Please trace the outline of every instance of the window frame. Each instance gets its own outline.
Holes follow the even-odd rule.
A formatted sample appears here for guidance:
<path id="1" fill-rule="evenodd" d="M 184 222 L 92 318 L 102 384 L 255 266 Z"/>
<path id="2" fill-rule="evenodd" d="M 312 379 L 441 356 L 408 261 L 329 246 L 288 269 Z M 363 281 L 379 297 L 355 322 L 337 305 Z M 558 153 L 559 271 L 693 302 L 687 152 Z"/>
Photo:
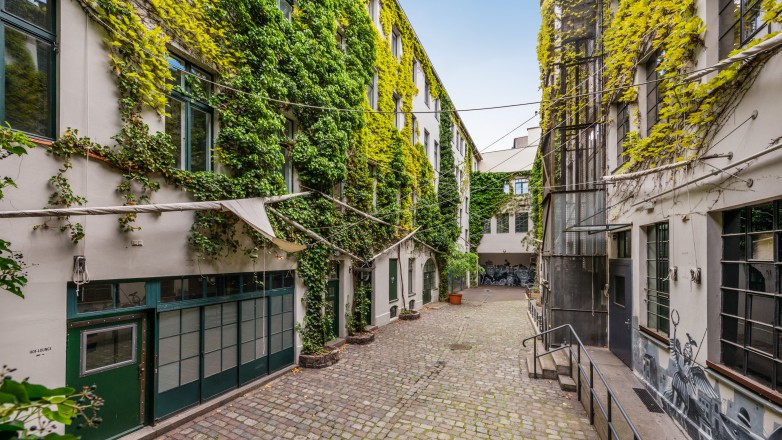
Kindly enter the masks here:
<path id="1" fill-rule="evenodd" d="M 278 8 L 281 12 L 286 20 L 291 21 L 294 9 L 294 0 L 277 0 L 277 4 Z M 289 9 L 283 9 L 283 2 L 289 6 Z"/>
<path id="2" fill-rule="evenodd" d="M 782 226 L 782 202 L 776 201 L 761 203 L 722 212 L 722 241 L 720 295 L 719 363 L 734 373 L 754 381 L 778 394 L 782 389 L 782 302 L 782 288 L 779 281 L 782 258 Z M 771 235 L 771 258 L 756 258 L 753 249 L 753 237 Z M 753 219 L 758 218 L 753 211 L 761 213 L 766 206 L 770 206 L 771 218 L 767 228 L 756 229 Z M 763 351 L 763 341 L 752 334 L 756 332 L 770 334 L 768 351 Z M 772 309 L 771 323 L 764 321 L 762 316 L 752 316 Z M 763 363 L 770 364 L 769 377 L 763 378 L 759 370 L 767 371 L 758 365 Z M 770 307 L 757 307 L 752 304 L 758 301 L 771 302 Z M 773 271 L 768 280 L 761 269 Z M 730 337 L 735 332 L 735 341 Z M 732 355 L 725 356 L 732 350 Z"/>
<path id="3" fill-rule="evenodd" d="M 49 108 L 47 113 L 49 118 L 46 134 L 35 133 L 13 129 L 35 138 L 44 139 L 55 139 L 57 131 L 57 80 L 58 76 L 57 63 L 58 46 L 57 35 L 57 6 L 59 2 L 49 0 L 46 6 L 52 6 L 51 23 L 50 21 L 51 30 L 45 29 L 10 12 L 4 7 L 0 9 L 0 51 L 2 51 L 2 64 L 0 68 L 0 120 L 5 124 L 6 118 L 5 100 L 6 86 L 6 71 L 5 58 L 6 54 L 5 39 L 5 28 L 10 27 L 14 30 L 42 41 L 50 45 L 51 49 L 49 56 L 49 69 L 47 85 L 49 94 L 47 101 Z"/>
<path id="4" fill-rule="evenodd" d="M 514 224 L 514 229 L 515 233 L 529 233 L 529 212 L 523 211 L 515 213 Z"/>
<path id="5" fill-rule="evenodd" d="M 424 96 L 425 100 L 425 105 L 429 108 L 430 108 L 431 98 L 431 85 L 429 81 L 425 79 L 425 92 Z"/>
<path id="6" fill-rule="evenodd" d="M 514 194 L 519 195 L 529 194 L 529 179 L 525 178 L 518 178 L 514 180 L 514 184 L 513 188 Z M 519 190 L 519 186 L 521 187 Z"/>
<path id="7" fill-rule="evenodd" d="M 496 216 L 496 234 L 506 234 L 510 233 L 510 213 L 501 213 Z"/>
<path id="8" fill-rule="evenodd" d="M 617 166 L 623 165 L 628 159 L 624 154 L 624 143 L 630 130 L 630 105 L 628 101 L 617 105 L 617 115 L 616 119 L 617 123 L 616 129 L 617 137 L 617 151 L 616 155 L 617 161 Z"/>
<path id="9" fill-rule="evenodd" d="M 181 74 L 184 79 L 184 87 L 177 84 L 185 90 L 185 94 L 173 88 L 167 96 L 169 101 L 166 106 L 170 108 L 170 100 L 175 100 L 184 104 L 184 121 L 182 129 L 185 136 L 184 144 L 181 148 L 179 168 L 188 171 L 192 172 L 192 156 L 193 152 L 191 131 L 193 122 L 192 113 L 193 108 L 209 115 L 208 130 L 204 163 L 207 168 L 202 171 L 210 172 L 214 171 L 212 151 L 214 145 L 215 121 L 215 115 L 214 108 L 206 103 L 190 96 L 190 86 L 186 78 L 193 76 L 207 75 L 206 81 L 213 81 L 214 77 L 211 73 L 195 65 L 185 58 L 175 54 L 169 53 L 169 70 L 176 70 L 171 61 L 175 61 L 183 66 L 184 70 Z M 211 85 L 209 95 L 213 93 Z"/>
<path id="10" fill-rule="evenodd" d="M 137 335 L 138 327 L 137 323 L 131 323 L 129 324 L 122 324 L 114 326 L 82 330 L 80 333 L 80 345 L 79 349 L 80 365 L 79 370 L 81 378 L 86 376 L 134 364 L 137 360 Z M 89 370 L 86 368 L 87 346 L 87 337 L 92 334 L 102 333 L 112 331 L 124 330 L 125 329 L 131 329 L 131 336 L 132 340 L 131 351 L 131 359 Z"/>
<path id="11" fill-rule="evenodd" d="M 747 5 L 743 0 L 737 5 L 734 0 L 721 0 L 725 2 L 721 7 L 718 3 L 718 56 L 720 60 L 727 58 L 733 50 L 741 48 L 745 46 L 756 37 L 765 29 L 770 32 L 770 23 L 763 21 L 764 11 L 760 8 L 762 5 L 762 0 L 750 0 Z M 752 15 L 755 10 L 758 12 L 755 18 L 760 21 L 756 29 L 748 33 L 745 28 L 750 21 L 746 20 Z M 738 18 L 730 18 L 723 22 L 723 13 Z M 726 36 L 730 44 L 724 44 Z M 736 32 L 738 29 L 738 38 L 736 38 Z M 729 22 L 730 26 L 726 26 Z"/>
<path id="12" fill-rule="evenodd" d="M 484 220 L 484 222 L 482 234 L 486 235 L 487 234 L 491 234 L 491 218 L 488 218 Z"/>
<path id="13" fill-rule="evenodd" d="M 402 100 L 401 96 L 395 92 L 393 96 L 394 110 L 394 127 L 400 132 L 404 127 L 403 123 Z"/>
<path id="14" fill-rule="evenodd" d="M 390 41 L 392 56 L 398 60 L 400 60 L 402 56 L 402 40 L 400 31 L 395 27 L 393 27 L 390 37 Z"/>
<path id="15" fill-rule="evenodd" d="M 651 132 L 653 126 L 659 122 L 659 106 L 660 102 L 659 75 L 658 68 L 661 55 L 658 51 L 650 57 L 645 63 L 646 83 L 646 131 L 647 137 Z M 650 99 L 653 95 L 654 99 Z"/>
<path id="16" fill-rule="evenodd" d="M 413 114 L 411 117 L 411 145 L 415 146 L 418 140 L 418 123 L 417 119 Z"/>
<path id="17" fill-rule="evenodd" d="M 668 222 L 661 222 L 647 226 L 647 233 L 645 261 L 646 273 L 646 301 L 647 307 L 646 328 L 667 337 L 670 335 L 670 281 L 668 276 L 670 265 L 670 226 Z M 664 317 L 660 313 L 660 308 L 668 308 L 668 313 Z M 650 260 L 651 247 L 654 246 L 654 260 Z M 656 305 L 656 312 L 652 312 L 652 304 Z M 655 316 L 654 325 L 649 317 Z M 650 273 L 650 267 L 654 267 L 654 274 Z M 667 304 L 661 302 L 665 300 Z"/>

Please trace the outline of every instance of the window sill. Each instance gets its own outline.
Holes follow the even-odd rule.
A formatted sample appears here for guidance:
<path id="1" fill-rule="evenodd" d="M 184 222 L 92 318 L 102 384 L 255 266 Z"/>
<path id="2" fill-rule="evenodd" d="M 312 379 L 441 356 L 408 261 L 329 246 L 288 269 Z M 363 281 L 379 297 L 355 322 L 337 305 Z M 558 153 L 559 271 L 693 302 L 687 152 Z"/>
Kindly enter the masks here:
<path id="1" fill-rule="evenodd" d="M 659 342 L 668 346 L 670 345 L 670 341 L 659 333 L 651 329 L 641 325 L 639 325 L 639 330 L 646 335 Z"/>
<path id="2" fill-rule="evenodd" d="M 756 382 L 738 373 L 723 365 L 714 363 L 708 360 L 707 359 L 706 364 L 709 369 L 749 390 L 778 405 L 782 405 L 782 394 Z"/>

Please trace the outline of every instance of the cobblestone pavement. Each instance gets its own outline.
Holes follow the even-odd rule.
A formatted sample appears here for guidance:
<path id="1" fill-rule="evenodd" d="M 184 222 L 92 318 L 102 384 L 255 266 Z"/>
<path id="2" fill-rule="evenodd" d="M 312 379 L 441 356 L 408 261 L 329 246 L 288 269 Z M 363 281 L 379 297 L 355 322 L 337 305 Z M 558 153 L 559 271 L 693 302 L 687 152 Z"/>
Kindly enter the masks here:
<path id="1" fill-rule="evenodd" d="M 420 320 L 392 323 L 378 330 L 375 342 L 367 346 L 346 346 L 339 363 L 326 369 L 294 371 L 252 392 L 161 437 L 177 439 L 269 439 L 372 438 L 376 439 L 429 438 L 437 439 L 474 438 L 593 439 L 597 437 L 575 395 L 561 391 L 556 381 L 528 379 L 524 360 L 527 350 L 521 346 L 521 340 L 534 332 L 526 315 L 526 301 L 519 289 L 494 289 L 487 295 L 482 287 L 467 294 L 461 307 L 439 303 L 422 312 Z M 460 344 L 462 349 L 453 351 L 452 344 Z"/>

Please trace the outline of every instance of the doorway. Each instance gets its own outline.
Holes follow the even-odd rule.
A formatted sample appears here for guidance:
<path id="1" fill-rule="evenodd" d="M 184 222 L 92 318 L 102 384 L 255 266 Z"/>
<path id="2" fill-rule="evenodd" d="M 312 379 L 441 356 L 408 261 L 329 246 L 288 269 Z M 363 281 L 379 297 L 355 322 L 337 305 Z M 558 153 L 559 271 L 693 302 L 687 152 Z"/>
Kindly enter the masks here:
<path id="1" fill-rule="evenodd" d="M 609 349 L 629 367 L 632 368 L 632 348 L 631 344 L 632 316 L 632 260 L 627 259 L 609 260 L 609 281 Z"/>
<path id="2" fill-rule="evenodd" d="M 116 317 L 69 323 L 67 332 L 66 379 L 68 386 L 79 390 L 85 387 L 95 386 L 97 395 L 105 400 L 100 412 L 103 422 L 94 429 L 82 429 L 77 431 L 77 426 L 66 426 L 66 432 L 74 435 L 78 434 L 84 440 L 113 438 L 132 431 L 144 425 L 145 419 L 146 360 L 146 318 L 142 313 Z"/>

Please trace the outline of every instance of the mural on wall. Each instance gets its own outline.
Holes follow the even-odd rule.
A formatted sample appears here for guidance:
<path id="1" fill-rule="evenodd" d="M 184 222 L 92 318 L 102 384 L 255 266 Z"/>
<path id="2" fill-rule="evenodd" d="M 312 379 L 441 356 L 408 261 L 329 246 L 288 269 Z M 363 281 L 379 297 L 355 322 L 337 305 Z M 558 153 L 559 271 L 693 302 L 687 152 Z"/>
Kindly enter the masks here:
<path id="1" fill-rule="evenodd" d="M 782 440 L 782 426 L 775 423 L 773 431 L 769 434 L 763 433 L 765 412 L 763 407 L 738 393 L 733 393 L 732 399 L 725 398 L 726 408 L 723 412 L 723 400 L 720 395 L 720 388 L 713 385 L 708 379 L 705 368 L 695 362 L 703 341 L 697 342 L 690 334 L 685 333 L 686 340 L 683 345 L 677 331 L 680 318 L 678 311 L 671 309 L 671 321 L 674 330 L 673 335 L 669 340 L 668 366 L 664 369 L 659 361 L 661 349 L 645 338 L 640 338 L 640 346 L 643 378 L 650 392 L 669 416 L 685 428 L 691 438 L 701 440 Z"/>
<path id="2" fill-rule="evenodd" d="M 479 278 L 479 285 L 506 286 L 529 286 L 535 283 L 535 265 L 531 265 L 529 268 L 523 265 L 512 266 L 506 262 L 504 265 L 493 265 L 488 262 L 482 266 L 486 272 Z"/>

